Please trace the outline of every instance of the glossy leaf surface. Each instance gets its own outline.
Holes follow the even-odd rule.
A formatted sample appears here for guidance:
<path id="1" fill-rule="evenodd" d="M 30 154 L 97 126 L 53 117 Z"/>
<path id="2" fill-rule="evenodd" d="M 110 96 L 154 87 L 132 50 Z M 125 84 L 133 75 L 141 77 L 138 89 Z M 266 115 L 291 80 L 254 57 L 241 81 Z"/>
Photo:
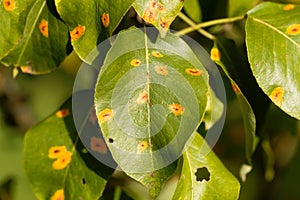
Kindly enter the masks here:
<path id="1" fill-rule="evenodd" d="M 300 68 L 299 70 L 300 61 L 300 6 L 294 5 L 286 5 L 267 2 L 261 4 L 248 12 L 248 16 L 246 26 L 246 39 L 249 61 L 254 75 L 259 85 L 265 93 L 273 102 L 284 111 L 295 118 L 300 119 Z"/>

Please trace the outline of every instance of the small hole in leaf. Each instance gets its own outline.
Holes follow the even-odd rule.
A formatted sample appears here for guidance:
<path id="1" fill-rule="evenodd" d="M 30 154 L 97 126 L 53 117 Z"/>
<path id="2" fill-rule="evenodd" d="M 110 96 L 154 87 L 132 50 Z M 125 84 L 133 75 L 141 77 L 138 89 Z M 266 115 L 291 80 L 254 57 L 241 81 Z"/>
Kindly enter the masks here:
<path id="1" fill-rule="evenodd" d="M 205 167 L 201 168 L 198 168 L 196 174 L 195 172 L 196 180 L 201 182 L 202 181 L 204 180 L 209 181 L 210 179 L 210 174 L 207 168 Z"/>
<path id="2" fill-rule="evenodd" d="M 115 142 L 114 141 L 114 139 L 110 138 L 109 138 L 108 142 L 111 143 Z"/>
<path id="3" fill-rule="evenodd" d="M 82 184 L 86 184 L 86 182 L 85 178 L 82 178 Z"/>

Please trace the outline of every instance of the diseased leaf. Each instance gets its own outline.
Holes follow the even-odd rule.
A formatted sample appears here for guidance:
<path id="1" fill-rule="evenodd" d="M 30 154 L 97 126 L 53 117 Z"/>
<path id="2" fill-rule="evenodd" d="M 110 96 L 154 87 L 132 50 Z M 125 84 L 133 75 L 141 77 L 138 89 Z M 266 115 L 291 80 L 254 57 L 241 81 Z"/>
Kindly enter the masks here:
<path id="1" fill-rule="evenodd" d="M 161 1 L 153 0 L 135 0 L 133 6 L 138 14 L 138 15 L 142 17 L 145 22 L 148 23 L 153 24 L 159 31 L 162 37 L 164 37 L 169 29 L 170 25 L 173 21 L 182 8 L 183 6 L 183 1 L 181 0 L 170 1 L 168 0 L 159 0 Z"/>
<path id="2" fill-rule="evenodd" d="M 186 142 L 190 136 L 199 125 L 203 118 L 207 103 L 208 89 L 208 75 L 205 68 L 185 42 L 178 37 L 170 33 L 163 39 L 159 36 L 153 39 L 154 28 L 146 29 L 148 36 L 139 29 L 132 29 L 120 33 L 108 54 L 99 75 L 95 95 L 95 108 L 102 131 L 114 158 L 124 172 L 148 187 L 152 196 L 157 196 L 168 178 L 175 172 L 177 163 L 172 163 L 179 158 Z M 149 41 L 151 36 L 153 42 Z"/>
<path id="3" fill-rule="evenodd" d="M 67 50 L 66 48 L 68 40 L 68 34 L 67 27 L 51 13 L 46 3 L 46 0 L 41 0 L 35 1 L 31 0 L 21 1 L 9 0 L 10 3 L 9 10 L 1 4 L 0 13 L 1 17 L 6 20 L 1 20 L 0 43 L 1 48 L 0 51 L 0 59 L 2 58 L 1 62 L 7 65 L 21 66 L 21 70 L 25 73 L 35 74 L 46 73 L 54 70 L 67 55 Z M 5 5 L 4 0 L 3 5 Z"/>
<path id="4" fill-rule="evenodd" d="M 251 164 L 251 157 L 254 152 L 256 148 L 257 143 L 257 139 L 255 134 L 256 130 L 256 121 L 254 113 L 248 101 L 242 92 L 234 79 L 237 77 L 236 70 L 240 66 L 236 66 L 236 62 L 233 60 L 232 53 L 237 55 L 237 52 L 234 52 L 236 48 L 232 42 L 228 40 L 218 38 L 216 43 L 211 52 L 211 56 L 216 63 L 220 66 L 230 81 L 239 103 L 242 114 L 245 133 L 245 152 L 246 160 L 247 164 Z M 229 48 L 232 52 L 227 52 Z"/>
<path id="5" fill-rule="evenodd" d="M 58 199 L 63 196 L 61 199 L 87 199 L 96 200 L 100 197 L 113 170 L 101 164 L 90 155 L 80 141 L 79 137 L 74 126 L 72 116 L 71 101 L 69 100 L 58 111 L 42 122 L 29 130 L 26 135 L 24 143 L 24 167 L 34 192 L 39 199 L 49 199 L 54 196 Z"/>
<path id="6" fill-rule="evenodd" d="M 236 178 L 228 171 L 207 144 L 200 134 L 194 133 L 186 147 L 183 154 L 182 159 L 182 169 L 179 181 L 173 199 L 176 200 L 180 199 L 185 200 L 202 200 L 200 199 L 210 200 L 219 199 L 234 200 L 238 199 L 239 195 L 240 185 Z M 202 155 L 203 152 L 210 152 L 206 155 Z"/>
<path id="7" fill-rule="evenodd" d="M 259 5 L 250 11 L 248 12 L 248 16 L 246 24 L 246 41 L 249 60 L 253 74 L 265 94 L 269 96 L 273 103 L 279 107 L 284 111 L 295 118 L 300 119 L 300 67 L 299 69 L 300 61 L 300 5 L 286 5 L 267 2 Z"/>
<path id="8" fill-rule="evenodd" d="M 55 0 L 56 7 L 59 14 L 69 28 L 70 33 L 71 37 L 71 41 L 75 51 L 79 56 L 83 60 L 89 63 L 87 57 L 92 50 L 96 48 L 99 41 L 103 40 L 111 36 L 113 32 L 119 24 L 129 8 L 132 4 L 134 0 L 123 0 L 109 1 L 101 0 L 95 1 L 83 0 L 85 1 L 79 0 L 72 1 L 64 0 Z"/>
<path id="9" fill-rule="evenodd" d="M 197 23 L 201 22 L 202 18 L 202 15 L 201 8 L 199 0 L 185 0 L 184 3 L 184 10 L 189 17 L 195 22 Z"/>

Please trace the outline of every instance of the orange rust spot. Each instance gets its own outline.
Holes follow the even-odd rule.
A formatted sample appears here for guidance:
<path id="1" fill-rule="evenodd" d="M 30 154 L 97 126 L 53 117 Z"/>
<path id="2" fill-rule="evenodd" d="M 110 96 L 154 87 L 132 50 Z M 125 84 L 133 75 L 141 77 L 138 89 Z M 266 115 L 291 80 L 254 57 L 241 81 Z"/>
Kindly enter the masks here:
<path id="1" fill-rule="evenodd" d="M 157 8 L 158 12 L 165 12 L 164 5 L 159 2 L 157 4 Z"/>
<path id="2" fill-rule="evenodd" d="M 70 152 L 66 152 L 55 161 L 53 162 L 52 166 L 55 170 L 59 170 L 63 169 L 69 165 L 71 161 L 72 157 L 72 153 Z"/>
<path id="3" fill-rule="evenodd" d="M 214 47 L 211 49 L 210 56 L 213 61 L 220 61 L 221 57 L 221 54 L 218 48 Z"/>
<path id="4" fill-rule="evenodd" d="M 231 85 L 233 90 L 236 94 L 240 94 L 241 92 L 238 86 L 233 82 L 231 82 Z"/>
<path id="5" fill-rule="evenodd" d="M 285 5 L 283 9 L 286 11 L 293 10 L 295 7 L 295 5 L 291 4 L 287 4 L 286 7 Z"/>
<path id="6" fill-rule="evenodd" d="M 184 108 L 179 104 L 174 103 L 174 104 L 169 105 L 169 109 L 171 110 L 174 115 L 175 113 L 175 116 L 183 115 L 181 114 L 184 112 Z"/>
<path id="7" fill-rule="evenodd" d="M 52 195 L 54 196 L 51 196 L 51 200 L 64 200 L 64 190 L 62 189 L 58 190 Z"/>
<path id="8" fill-rule="evenodd" d="M 149 147 L 149 145 L 147 141 L 142 141 L 142 142 L 138 144 L 137 148 L 137 152 L 140 153 L 142 152 Z"/>
<path id="9" fill-rule="evenodd" d="M 96 107 L 92 106 L 89 113 L 89 120 L 92 124 L 96 124 L 97 120 L 97 118 L 95 108 Z"/>
<path id="10" fill-rule="evenodd" d="M 154 1 L 150 1 L 148 5 L 149 9 L 151 10 L 155 10 L 158 2 Z"/>
<path id="11" fill-rule="evenodd" d="M 71 39 L 73 41 L 79 39 L 85 32 L 85 26 L 79 25 L 73 29 L 70 33 Z"/>
<path id="12" fill-rule="evenodd" d="M 59 118 L 63 118 L 69 116 L 70 114 L 70 110 L 68 109 L 64 109 L 60 110 L 56 112 L 56 116 Z"/>
<path id="13" fill-rule="evenodd" d="M 136 59 L 133 59 L 130 63 L 132 66 L 136 67 L 140 65 L 141 63 L 141 61 L 140 60 L 135 58 Z"/>
<path id="14" fill-rule="evenodd" d="M 160 26 L 164 29 L 168 29 L 169 28 L 169 24 L 164 17 L 161 17 L 160 20 Z"/>
<path id="15" fill-rule="evenodd" d="M 98 119 L 99 122 L 102 123 L 111 119 L 112 119 L 113 113 L 111 109 L 106 108 L 97 115 Z"/>
<path id="16" fill-rule="evenodd" d="M 143 14 L 142 18 L 143 18 L 145 22 L 150 23 L 154 23 L 157 18 L 155 11 L 154 11 L 147 9 L 146 9 Z"/>
<path id="17" fill-rule="evenodd" d="M 92 151 L 99 152 L 97 153 L 105 154 L 107 152 L 107 148 L 105 143 L 103 139 L 102 138 L 98 138 L 93 136 L 90 141 L 90 144 Z"/>
<path id="18" fill-rule="evenodd" d="M 9 12 L 13 11 L 15 8 L 16 3 L 15 2 L 14 0 L 3 0 L 4 9 Z"/>
<path id="19" fill-rule="evenodd" d="M 194 76 L 201 76 L 203 73 L 204 72 L 198 69 L 188 68 L 184 71 L 187 73 Z"/>
<path id="20" fill-rule="evenodd" d="M 156 51 L 152 51 L 151 54 L 155 57 L 159 58 L 163 57 L 163 54 L 159 53 L 161 52 Z"/>
<path id="21" fill-rule="evenodd" d="M 108 27 L 108 26 L 110 22 L 110 18 L 108 13 L 103 13 L 101 20 L 103 25 L 105 26 L 103 27 Z"/>
<path id="22" fill-rule="evenodd" d="M 283 87 L 277 87 L 273 89 L 270 96 L 271 99 L 276 105 L 281 106 L 283 101 L 284 89 Z"/>
<path id="23" fill-rule="evenodd" d="M 48 37 L 48 21 L 47 21 L 44 19 L 42 19 L 39 25 L 39 29 L 43 36 Z"/>
<path id="24" fill-rule="evenodd" d="M 155 72 L 158 74 L 163 75 L 167 75 L 168 73 L 168 71 L 166 67 L 164 66 L 155 66 Z"/>
<path id="25" fill-rule="evenodd" d="M 148 92 L 144 91 L 145 92 L 140 93 L 136 101 L 136 103 L 140 104 L 148 102 L 148 95 L 149 97 Z"/>
<path id="26" fill-rule="evenodd" d="M 48 152 L 48 157 L 52 159 L 58 158 L 64 155 L 67 151 L 66 147 L 64 146 L 53 146 L 55 147 L 51 147 Z"/>
<path id="27" fill-rule="evenodd" d="M 288 26 L 286 32 L 287 34 L 292 35 L 298 35 L 300 32 L 300 24 L 295 24 Z"/>
<path id="28" fill-rule="evenodd" d="M 33 67 L 28 65 L 24 66 L 20 66 L 20 68 L 23 73 L 27 73 L 30 74 L 34 73 Z"/>

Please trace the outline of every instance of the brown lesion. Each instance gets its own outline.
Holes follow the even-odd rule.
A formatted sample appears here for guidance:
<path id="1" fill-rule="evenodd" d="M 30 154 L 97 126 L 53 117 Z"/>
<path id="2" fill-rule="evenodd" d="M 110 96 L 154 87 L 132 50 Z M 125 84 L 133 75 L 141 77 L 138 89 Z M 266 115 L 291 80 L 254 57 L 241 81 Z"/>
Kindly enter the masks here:
<path id="1" fill-rule="evenodd" d="M 294 35 L 292 36 L 300 34 L 300 24 L 293 24 L 289 26 L 288 25 L 286 32 L 287 34 L 292 35 Z"/>
<path id="2" fill-rule="evenodd" d="M 61 110 L 60 110 L 56 112 L 56 116 L 59 118 L 64 118 L 70 115 L 70 110 L 68 109 L 63 109 Z"/>
<path id="3" fill-rule="evenodd" d="M 103 139 L 102 138 L 94 137 L 95 136 L 91 137 L 90 144 L 90 146 L 92 150 L 93 151 L 103 154 L 105 154 L 107 152 L 107 148 L 105 143 Z"/>
<path id="4" fill-rule="evenodd" d="M 99 122 L 102 123 L 107 121 L 111 119 L 112 119 L 113 115 L 113 111 L 110 109 L 106 108 L 97 115 L 98 119 Z"/>
<path id="5" fill-rule="evenodd" d="M 16 5 L 15 1 L 13 0 L 3 0 L 4 9 L 9 12 L 13 11 L 15 9 Z"/>
<path id="6" fill-rule="evenodd" d="M 282 87 L 277 87 L 273 89 L 270 95 L 271 100 L 277 105 L 281 107 L 283 100 L 284 92 L 284 88 Z"/>
<path id="7" fill-rule="evenodd" d="M 201 76 L 203 73 L 203 71 L 198 69 L 188 68 L 184 71 L 187 71 L 185 72 L 193 76 Z"/>
<path id="8" fill-rule="evenodd" d="M 170 105 L 169 104 L 169 108 L 171 111 L 175 116 L 179 116 L 183 114 L 184 110 L 183 106 L 179 105 L 181 104 L 174 103 Z"/>
<path id="9" fill-rule="evenodd" d="M 101 20 L 103 25 L 105 28 L 109 26 L 108 25 L 110 24 L 110 18 L 108 13 L 103 13 Z"/>
<path id="10" fill-rule="evenodd" d="M 164 76 L 168 74 L 168 71 L 166 67 L 164 66 L 155 66 L 155 71 L 156 73 Z"/>
<path id="11" fill-rule="evenodd" d="M 85 32 L 85 26 L 79 25 L 73 29 L 70 33 L 71 39 L 73 41 L 78 39 L 82 37 L 82 36 Z"/>
<path id="12" fill-rule="evenodd" d="M 47 21 L 44 19 L 42 19 L 39 25 L 39 29 L 43 36 L 47 37 L 48 39 L 48 21 Z"/>

